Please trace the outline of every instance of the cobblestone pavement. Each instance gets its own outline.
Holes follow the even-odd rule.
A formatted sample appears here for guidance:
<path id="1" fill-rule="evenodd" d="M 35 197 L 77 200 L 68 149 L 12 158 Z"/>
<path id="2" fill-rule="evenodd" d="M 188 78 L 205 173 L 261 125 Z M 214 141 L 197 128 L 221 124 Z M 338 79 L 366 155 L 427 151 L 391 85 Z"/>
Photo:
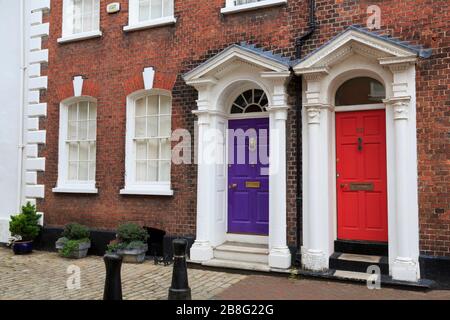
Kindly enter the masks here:
<path id="1" fill-rule="evenodd" d="M 360 300 L 377 300 L 382 299 L 393 300 L 426 299 L 433 300 L 437 299 L 442 300 L 450 300 L 450 290 L 419 291 L 394 289 L 395 288 L 382 288 L 378 290 L 369 290 L 366 285 L 360 284 L 310 279 L 301 278 L 297 279 L 260 275 L 251 275 L 234 285 L 218 294 L 217 299 L 230 300 L 245 300 L 250 298 L 258 300 L 351 300 L 359 299 Z"/>
<path id="2" fill-rule="evenodd" d="M 60 257 L 55 253 L 42 252 L 36 251 L 32 254 L 24 256 L 14 255 L 10 249 L 0 247 L 0 300 L 20 299 L 55 300 L 61 300 L 74 299 L 78 300 L 89 299 L 102 299 L 105 276 L 105 270 L 103 258 L 90 256 L 79 260 L 71 260 Z M 127 300 L 145 300 L 166 299 L 171 282 L 172 272 L 172 266 L 155 266 L 151 260 L 137 265 L 131 264 L 123 264 L 122 269 L 123 298 Z M 194 269 L 189 269 L 188 273 L 193 299 L 211 299 L 225 289 L 245 278 L 245 275 L 235 274 Z M 70 265 L 79 266 L 81 273 L 80 289 L 67 289 L 66 284 L 70 276 L 67 272 Z"/>
<path id="3" fill-rule="evenodd" d="M 188 273 L 193 299 L 235 299 L 239 300 L 260 299 L 268 300 L 285 299 L 297 299 L 301 300 L 318 299 L 322 300 L 341 299 L 450 299 L 450 291 L 432 291 L 426 292 L 383 288 L 379 290 L 370 290 L 364 285 L 302 278 L 294 279 L 284 276 L 262 275 L 258 274 L 246 275 L 225 272 L 196 269 L 189 269 Z M 52 299 L 56 300 L 67 299 L 102 299 L 105 274 L 105 268 L 102 258 L 91 256 L 78 260 L 71 260 L 60 257 L 55 253 L 42 252 L 36 251 L 31 255 L 23 256 L 14 255 L 10 249 L 0 248 L 0 300 L 19 299 Z M 123 264 L 122 271 L 123 298 L 127 300 L 145 300 L 166 299 L 172 276 L 172 266 L 165 267 L 160 265 L 155 266 L 152 261 L 146 261 L 143 265 Z M 67 289 L 67 281 L 70 276 L 67 268 L 72 265 L 79 266 L 81 273 L 80 289 Z"/>

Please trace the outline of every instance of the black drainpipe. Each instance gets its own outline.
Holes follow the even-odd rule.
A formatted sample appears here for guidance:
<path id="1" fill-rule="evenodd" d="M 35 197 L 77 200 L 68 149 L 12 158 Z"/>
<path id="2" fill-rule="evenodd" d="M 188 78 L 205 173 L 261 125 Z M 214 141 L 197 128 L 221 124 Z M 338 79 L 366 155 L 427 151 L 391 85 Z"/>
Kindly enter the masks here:
<path id="1" fill-rule="evenodd" d="M 296 231 L 297 251 L 295 259 L 295 264 L 300 267 L 301 263 L 301 247 L 303 242 L 301 233 L 302 219 L 302 209 L 303 205 L 302 194 L 302 182 L 301 177 L 302 167 L 301 154 L 302 136 L 301 132 L 302 92 L 302 76 L 295 76 L 295 100 L 297 121 L 296 134 L 296 139 L 297 143 L 296 154 L 297 189 L 296 202 Z M 316 29 L 315 10 L 315 0 L 309 0 L 309 21 L 308 25 L 309 27 L 306 33 L 295 40 L 295 59 L 301 59 L 302 47 L 307 40 L 313 35 Z"/>

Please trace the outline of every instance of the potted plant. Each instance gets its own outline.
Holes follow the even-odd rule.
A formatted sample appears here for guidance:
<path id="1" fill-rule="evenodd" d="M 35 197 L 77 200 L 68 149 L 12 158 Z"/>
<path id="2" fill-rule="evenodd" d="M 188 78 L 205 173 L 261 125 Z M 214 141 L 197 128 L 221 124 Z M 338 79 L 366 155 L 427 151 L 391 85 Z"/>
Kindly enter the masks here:
<path id="1" fill-rule="evenodd" d="M 14 239 L 12 245 L 13 250 L 15 254 L 24 254 L 31 253 L 33 248 L 33 241 L 38 235 L 42 227 L 39 225 L 39 221 L 42 215 L 41 214 L 37 214 L 35 205 L 33 205 L 29 202 L 24 206 L 22 206 L 22 213 L 12 216 L 9 225 L 9 230 L 11 234 Z"/>
<path id="2" fill-rule="evenodd" d="M 68 258 L 73 258 L 78 259 L 86 257 L 88 250 L 91 246 L 89 229 L 87 227 L 77 223 L 71 223 L 66 225 L 62 234 L 62 237 L 56 241 L 56 248 L 61 256 Z"/>
<path id="3" fill-rule="evenodd" d="M 119 226 L 117 231 L 116 240 L 112 241 L 108 246 L 108 253 L 116 253 L 122 257 L 124 262 L 133 263 L 142 263 L 145 259 L 145 254 L 148 248 L 146 241 L 148 237 L 148 233 L 143 228 L 138 225 L 134 223 L 126 223 Z"/>

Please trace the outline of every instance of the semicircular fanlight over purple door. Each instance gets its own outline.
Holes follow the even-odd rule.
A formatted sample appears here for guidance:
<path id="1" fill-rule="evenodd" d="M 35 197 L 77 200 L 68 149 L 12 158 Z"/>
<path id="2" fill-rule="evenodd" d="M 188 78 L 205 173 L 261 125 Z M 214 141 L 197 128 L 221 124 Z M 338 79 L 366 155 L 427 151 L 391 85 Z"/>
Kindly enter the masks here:
<path id="1" fill-rule="evenodd" d="M 269 118 L 259 118 L 256 119 L 229 120 L 229 137 L 228 178 L 228 233 L 242 233 L 249 234 L 268 235 L 269 215 L 269 178 L 268 174 L 269 132 Z"/>

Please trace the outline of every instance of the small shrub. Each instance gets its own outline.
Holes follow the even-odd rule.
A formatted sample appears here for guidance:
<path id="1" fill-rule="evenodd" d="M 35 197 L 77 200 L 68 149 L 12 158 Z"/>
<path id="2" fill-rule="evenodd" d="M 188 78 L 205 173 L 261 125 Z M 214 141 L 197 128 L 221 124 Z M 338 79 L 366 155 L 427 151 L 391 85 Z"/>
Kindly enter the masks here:
<path id="1" fill-rule="evenodd" d="M 131 242 L 126 245 L 126 249 L 130 250 L 143 248 L 145 245 L 145 243 L 141 241 L 133 241 Z"/>
<path id="2" fill-rule="evenodd" d="M 70 240 L 74 240 L 89 239 L 90 235 L 90 231 L 87 227 L 77 223 L 70 223 L 66 225 L 62 234 L 62 237 L 68 238 Z"/>
<path id="3" fill-rule="evenodd" d="M 29 201 L 25 206 L 22 206 L 22 211 L 19 215 L 11 216 L 11 220 L 9 224 L 9 230 L 12 236 L 20 238 L 23 241 L 30 241 L 35 239 L 38 235 L 42 227 L 38 224 L 42 214 L 37 214 L 35 205 L 31 205 Z"/>
<path id="4" fill-rule="evenodd" d="M 119 226 L 117 232 L 117 237 L 119 241 L 128 244 L 133 242 L 136 241 L 146 242 L 147 238 L 148 240 L 148 232 L 138 225 L 134 223 L 126 223 Z"/>
<path id="5" fill-rule="evenodd" d="M 61 251 L 60 252 L 61 255 L 67 258 L 71 257 L 73 253 L 79 249 L 80 244 L 85 243 L 89 241 L 89 239 L 81 239 L 79 240 L 68 240 L 65 242 L 63 247 Z"/>

